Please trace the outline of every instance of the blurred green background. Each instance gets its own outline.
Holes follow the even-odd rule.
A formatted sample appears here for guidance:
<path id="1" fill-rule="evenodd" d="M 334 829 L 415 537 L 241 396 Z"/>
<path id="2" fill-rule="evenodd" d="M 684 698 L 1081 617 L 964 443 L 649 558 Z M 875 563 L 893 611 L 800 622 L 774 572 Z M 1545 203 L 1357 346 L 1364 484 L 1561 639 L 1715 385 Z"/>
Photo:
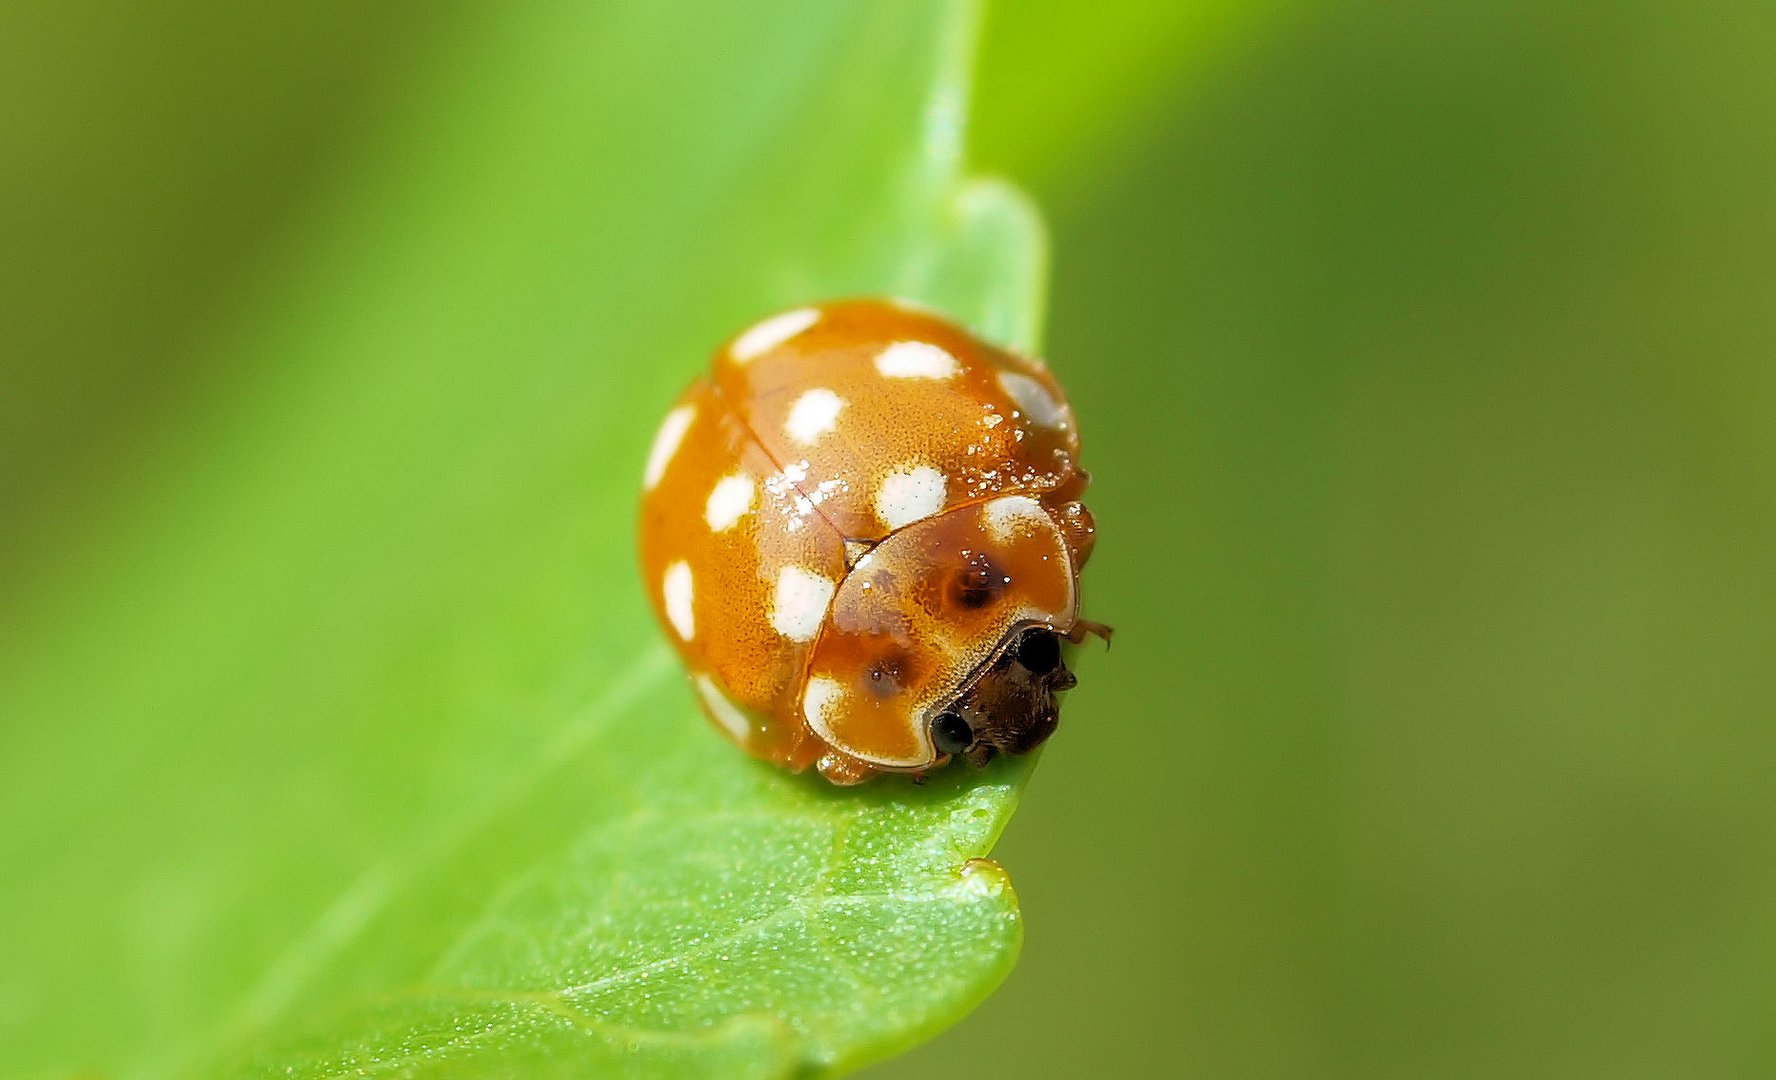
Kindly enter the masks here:
<path id="1" fill-rule="evenodd" d="M 1049 347 L 1082 415 L 1103 541 L 1088 592 L 1093 615 L 1118 624 L 1115 649 L 1093 657 L 999 855 L 1015 874 L 1030 926 L 1021 967 L 971 1020 L 881 1075 L 1089 1075 L 1110 1062 L 1134 1076 L 1753 1076 L 1776 1067 L 1776 376 L 1776 9 L 1767 4 L 1487 3 L 1331 5 L 1299 9 L 1241 45 L 1210 83 L 1185 70 L 1132 106 L 1140 120 L 1085 159 L 1047 158 L 1025 179 L 1050 216 L 1056 253 Z"/>
<path id="2" fill-rule="evenodd" d="M 1047 351 L 1081 415 L 1103 540 L 1088 578 L 1089 614 L 1117 625 L 1116 649 L 1082 658 L 1082 683 L 997 855 L 1017 882 L 1029 930 L 1021 966 L 976 1015 L 872 1076 L 1765 1076 L 1776 1070 L 1776 793 L 1776 302 L 1776 11 L 1766 3 L 1453 3 L 1000 5 L 987 24 L 972 137 L 976 162 L 1025 186 L 1047 214 L 1055 245 Z M 32 614 L 105 538 L 93 531 L 191 403 L 252 389 L 252 373 L 198 363 L 263 262 L 300 232 L 324 163 L 365 137 L 390 86 L 452 26 L 458 7 L 365 10 L 338 2 L 243 9 L 198 2 L 122 12 L 104 4 L 9 5 L 0 15 L 0 357 L 0 662 L 29 662 Z"/>

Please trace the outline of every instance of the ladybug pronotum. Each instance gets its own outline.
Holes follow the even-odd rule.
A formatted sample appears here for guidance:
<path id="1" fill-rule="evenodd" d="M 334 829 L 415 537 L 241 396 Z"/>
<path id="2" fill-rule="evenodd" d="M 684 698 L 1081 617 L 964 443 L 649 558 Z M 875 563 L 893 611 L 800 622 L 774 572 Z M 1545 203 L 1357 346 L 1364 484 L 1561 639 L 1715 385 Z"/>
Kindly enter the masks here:
<path id="1" fill-rule="evenodd" d="M 959 755 L 980 766 L 999 752 L 1024 753 L 1042 743 L 1057 725 L 1056 693 L 1075 685 L 1059 646 L 1108 629 L 1078 618 L 1077 580 L 1094 544 L 1094 520 L 1079 498 L 1086 486 L 1073 416 L 1059 386 L 1042 364 L 993 347 L 929 311 L 890 301 L 852 300 L 779 313 L 743 331 L 715 353 L 712 372 L 689 386 L 658 429 L 645 467 L 639 550 L 647 590 L 665 631 L 684 659 L 700 703 L 715 727 L 749 754 L 799 772 L 812 763 L 833 784 L 855 784 L 881 771 L 921 774 Z"/>

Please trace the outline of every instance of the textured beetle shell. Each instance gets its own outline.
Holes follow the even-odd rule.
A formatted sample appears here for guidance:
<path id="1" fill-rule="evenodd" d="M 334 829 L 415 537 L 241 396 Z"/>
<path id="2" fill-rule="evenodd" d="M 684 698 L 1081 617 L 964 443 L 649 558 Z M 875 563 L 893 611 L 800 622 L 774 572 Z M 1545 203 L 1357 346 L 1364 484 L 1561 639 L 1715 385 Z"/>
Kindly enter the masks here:
<path id="1" fill-rule="evenodd" d="M 715 726 L 749 753 L 798 770 L 836 749 L 875 768 L 917 771 L 938 759 L 920 718 L 1017 625 L 1042 623 L 1065 634 L 1076 619 L 1075 579 L 1091 548 L 1091 517 L 1075 499 L 1085 486 L 1074 419 L 1058 384 L 1041 364 L 987 345 L 933 313 L 892 302 L 859 299 L 779 313 L 743 332 L 715 353 L 711 375 L 692 384 L 669 413 L 649 453 L 640 526 L 641 560 L 649 597 Z M 1016 597 L 981 613 L 931 599 L 940 567 L 930 562 L 933 543 L 955 551 L 995 550 L 1018 567 Z M 889 624 L 908 658 L 902 705 L 832 704 L 835 680 L 853 687 Z M 849 630 L 833 628 L 834 613 L 853 619 Z"/>
<path id="2" fill-rule="evenodd" d="M 911 769 L 931 763 L 938 756 L 924 723 L 906 723 L 907 716 L 927 716 L 937 710 L 971 672 L 983 665 L 1015 628 L 1030 625 L 1071 626 L 1075 612 L 1074 569 L 1062 535 L 1035 500 L 1018 494 L 960 508 L 921 520 L 890 537 L 855 566 L 839 590 L 828 625 L 813 656 L 804 693 L 804 718 L 822 740 L 848 753 L 886 767 Z M 969 607 L 947 594 L 965 571 L 968 557 L 991 551 L 995 567 L 1018 577 L 1021 587 L 1000 601 Z M 884 675 L 893 685 L 881 688 Z"/>

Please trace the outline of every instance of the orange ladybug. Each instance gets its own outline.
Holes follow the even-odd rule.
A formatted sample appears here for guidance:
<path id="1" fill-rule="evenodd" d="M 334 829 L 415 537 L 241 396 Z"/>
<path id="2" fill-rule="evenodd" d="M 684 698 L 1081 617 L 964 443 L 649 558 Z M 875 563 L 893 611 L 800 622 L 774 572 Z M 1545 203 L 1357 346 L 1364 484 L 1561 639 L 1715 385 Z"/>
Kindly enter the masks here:
<path id="1" fill-rule="evenodd" d="M 711 373 L 690 385 L 660 425 L 646 462 L 640 529 L 641 565 L 649 597 L 712 724 L 747 753 L 798 772 L 813 764 L 833 784 L 852 785 L 883 771 L 921 774 L 960 755 L 981 766 L 997 752 L 1024 753 L 1042 743 L 1058 724 L 1055 694 L 1076 684 L 1061 655 L 1061 642 L 1110 631 L 1078 617 L 1078 577 L 1095 541 L 1074 416 L 1059 386 L 1043 364 L 993 347 L 932 312 L 899 302 L 865 298 L 779 312 L 745 330 L 716 352 Z"/>

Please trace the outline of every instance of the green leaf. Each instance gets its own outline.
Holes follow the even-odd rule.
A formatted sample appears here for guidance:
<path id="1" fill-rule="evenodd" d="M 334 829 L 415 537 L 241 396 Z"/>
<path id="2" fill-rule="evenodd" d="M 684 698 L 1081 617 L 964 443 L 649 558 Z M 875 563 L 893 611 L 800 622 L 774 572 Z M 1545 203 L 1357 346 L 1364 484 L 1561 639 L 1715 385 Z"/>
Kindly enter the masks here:
<path id="1" fill-rule="evenodd" d="M 968 3 L 593 5 L 525 0 L 459 19 L 253 285 L 248 309 L 217 319 L 200 369 L 218 373 L 172 434 L 137 463 L 97 542 L 58 566 L 16 623 L 31 633 L 0 656 L 0 1032 L 0 1062 L 18 1074 L 373 1076 L 775 1075 L 839 1070 L 898 1051 L 959 1018 L 1006 975 L 1020 942 L 1016 897 L 987 853 L 1014 807 L 1027 764 L 842 791 L 743 759 L 706 728 L 653 625 L 636 580 L 631 536 L 640 467 L 655 420 L 723 334 L 774 307 L 842 294 L 895 293 L 932 303 L 1011 345 L 1034 346 L 1044 254 L 1036 215 L 1013 189 L 963 177 L 960 146 L 976 8 Z"/>

